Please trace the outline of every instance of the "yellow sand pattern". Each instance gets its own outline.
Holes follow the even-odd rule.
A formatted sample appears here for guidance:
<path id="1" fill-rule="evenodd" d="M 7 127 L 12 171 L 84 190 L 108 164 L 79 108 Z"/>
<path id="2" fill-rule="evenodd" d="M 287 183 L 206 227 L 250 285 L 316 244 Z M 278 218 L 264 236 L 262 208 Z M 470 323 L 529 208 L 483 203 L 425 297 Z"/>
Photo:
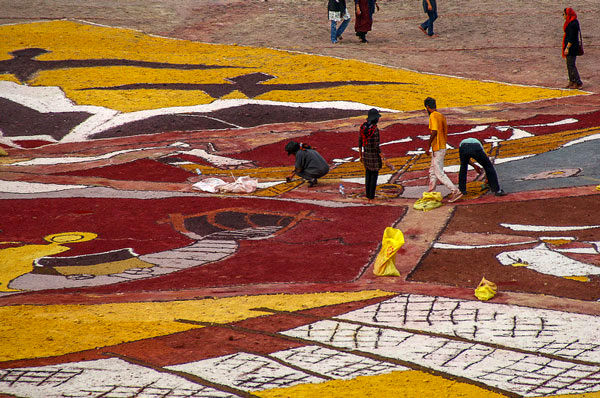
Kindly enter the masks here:
<path id="1" fill-rule="evenodd" d="M 540 154 L 556 149 L 569 142 L 592 135 L 600 133 L 599 127 L 588 128 L 522 138 L 516 140 L 507 140 L 500 143 L 497 149 L 497 158 L 508 158 Z M 431 160 L 429 156 L 425 155 L 420 155 L 416 162 L 410 167 L 410 171 L 425 170 L 430 167 Z M 460 164 L 458 149 L 448 149 L 445 159 L 445 165 L 447 166 Z M 491 144 L 485 144 L 484 148 L 488 154 L 491 152 Z M 401 163 L 404 158 L 397 158 L 393 161 Z M 492 155 L 496 155 L 495 151 Z"/>
<path id="2" fill-rule="evenodd" d="M 225 45 L 216 45 L 150 36 L 136 31 L 90 25 L 68 21 L 46 22 L 0 26 L 0 59 L 11 59 L 9 53 L 19 49 L 36 47 L 51 51 L 40 56 L 38 60 L 120 59 L 182 64 L 226 65 L 232 68 L 200 70 L 161 69 L 131 66 L 75 68 L 39 72 L 28 84 L 39 86 L 60 86 L 71 100 L 81 105 L 98 105 L 126 112 L 169 107 L 208 104 L 216 99 L 199 90 L 140 89 L 134 90 L 80 90 L 86 88 L 141 83 L 183 83 L 190 84 L 207 83 L 230 84 L 226 79 L 257 72 L 277 76 L 264 84 L 292 84 L 327 81 L 337 82 L 350 80 L 396 82 L 405 84 L 385 84 L 370 86 L 343 86 L 330 88 L 292 91 L 276 90 L 254 97 L 258 99 L 298 103 L 318 101 L 351 101 L 404 111 L 423 109 L 422 99 L 430 95 L 437 96 L 439 108 L 483 105 L 504 102 L 525 102 L 580 94 L 579 92 L 485 82 L 425 74 L 356 61 L 267 49 Z M 223 98 L 244 98 L 243 93 L 234 91 Z M 14 76 L 5 73 L 0 79 L 14 81 Z"/>
<path id="3" fill-rule="evenodd" d="M 507 397 L 505 395 L 489 391 L 480 387 L 417 371 L 404 371 L 375 376 L 362 376 L 347 381 L 335 380 L 317 384 L 304 384 L 289 388 L 252 392 L 262 398 L 314 397 L 341 398 L 387 397 L 402 398 L 429 398 L 433 397 L 462 398 L 496 398 Z"/>
<path id="4" fill-rule="evenodd" d="M 117 274 L 132 269 L 141 269 L 154 267 L 155 265 L 141 260 L 136 257 L 128 259 L 108 262 L 100 264 L 81 266 L 57 266 L 53 268 L 61 275 L 82 275 L 82 274 L 99 276 L 100 275 L 106 275 Z"/>
<path id="5" fill-rule="evenodd" d="M 600 128 L 596 127 L 574 130 L 538 136 L 522 138 L 518 140 L 510 141 L 506 141 L 500 144 L 499 158 L 507 158 L 542 153 L 557 149 L 562 146 L 572 141 L 592 135 L 600 133 Z"/>
<path id="6" fill-rule="evenodd" d="M 343 398 L 389 397 L 398 398 L 431 398 L 435 397 L 452 398 L 503 398 L 509 396 L 499 393 L 493 392 L 477 386 L 418 371 L 412 371 L 394 372 L 388 374 L 373 376 L 361 376 L 351 380 L 335 380 L 317 384 L 304 384 L 293 387 L 252 392 L 257 396 L 264 398 L 314 397 Z M 600 398 L 600 392 L 580 394 L 558 395 L 550 396 L 554 398 Z"/>
<path id="7" fill-rule="evenodd" d="M 359 292 L 286 295 L 241 296 L 229 298 L 165 302 L 147 302 L 82 305 L 25 305 L 0 307 L 0 361 L 54 356 L 171 334 L 201 327 L 174 321 L 180 319 L 207 322 L 227 323 L 270 314 L 251 310 L 262 307 L 284 311 L 294 311 L 390 295 L 391 293 L 376 290 Z"/>

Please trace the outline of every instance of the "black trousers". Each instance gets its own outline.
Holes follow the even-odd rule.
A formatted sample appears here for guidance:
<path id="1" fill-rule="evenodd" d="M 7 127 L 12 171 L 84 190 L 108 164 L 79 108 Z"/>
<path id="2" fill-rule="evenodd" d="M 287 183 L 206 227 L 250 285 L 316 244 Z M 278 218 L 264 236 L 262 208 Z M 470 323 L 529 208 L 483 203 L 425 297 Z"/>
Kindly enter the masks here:
<path id="1" fill-rule="evenodd" d="M 378 177 L 379 172 L 378 170 L 374 171 L 366 169 L 365 172 L 365 181 L 366 197 L 369 199 L 374 199 Z"/>
<path id="2" fill-rule="evenodd" d="M 576 66 L 576 56 L 566 56 L 566 61 L 569 80 L 572 83 L 576 83 L 574 84 L 581 85 L 582 83 L 578 70 Z"/>
<path id="3" fill-rule="evenodd" d="M 484 168 L 490 189 L 493 192 L 497 192 L 500 190 L 498 181 L 497 174 L 493 165 L 483 149 L 479 144 L 473 143 L 467 143 L 460 145 L 459 150 L 460 161 L 459 180 L 459 189 L 464 195 L 466 192 L 466 183 L 468 166 L 470 159 L 474 159 L 478 163 Z"/>
<path id="4" fill-rule="evenodd" d="M 313 179 L 317 179 L 322 177 L 328 173 L 328 171 L 324 172 L 314 173 L 309 173 L 305 171 L 302 171 L 297 173 L 297 175 L 298 175 L 304 179 L 310 181 Z"/>

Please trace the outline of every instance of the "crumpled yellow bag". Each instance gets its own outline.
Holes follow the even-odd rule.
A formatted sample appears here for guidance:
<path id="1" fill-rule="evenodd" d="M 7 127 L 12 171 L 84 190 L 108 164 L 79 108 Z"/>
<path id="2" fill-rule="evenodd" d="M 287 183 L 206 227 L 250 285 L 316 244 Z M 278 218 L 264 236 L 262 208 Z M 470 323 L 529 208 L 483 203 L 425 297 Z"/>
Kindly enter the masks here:
<path id="1" fill-rule="evenodd" d="M 497 285 L 494 283 L 483 278 L 482 279 L 478 286 L 475 290 L 475 295 L 479 300 L 486 301 L 492 298 L 496 295 L 497 291 Z"/>
<path id="2" fill-rule="evenodd" d="M 600 185 L 598 185 L 597 187 L 596 185 L 596 190 L 600 191 Z"/>
<path id="3" fill-rule="evenodd" d="M 383 236 L 381 249 L 374 263 L 374 274 L 380 276 L 401 276 L 395 265 L 395 260 L 398 249 L 402 247 L 405 242 L 403 234 L 400 230 L 391 227 L 387 227 L 384 232 Z"/>
<path id="4" fill-rule="evenodd" d="M 436 208 L 442 206 L 442 194 L 439 192 L 423 192 L 422 198 L 417 200 L 412 207 L 417 210 L 428 211 Z"/>

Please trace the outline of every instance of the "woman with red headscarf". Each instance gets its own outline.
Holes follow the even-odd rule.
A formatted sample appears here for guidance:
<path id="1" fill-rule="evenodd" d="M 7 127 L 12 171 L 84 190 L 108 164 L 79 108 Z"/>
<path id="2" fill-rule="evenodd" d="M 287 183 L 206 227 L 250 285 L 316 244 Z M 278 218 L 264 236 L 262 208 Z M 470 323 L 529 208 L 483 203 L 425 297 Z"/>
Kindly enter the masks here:
<path id="1" fill-rule="evenodd" d="M 563 16 L 565 20 L 563 27 L 564 34 L 562 46 L 562 55 L 566 60 L 569 82 L 568 86 L 565 88 L 578 89 L 582 88 L 583 84 L 580 78 L 576 65 L 576 58 L 580 53 L 580 26 L 575 11 L 571 8 L 565 8 L 563 12 Z"/>

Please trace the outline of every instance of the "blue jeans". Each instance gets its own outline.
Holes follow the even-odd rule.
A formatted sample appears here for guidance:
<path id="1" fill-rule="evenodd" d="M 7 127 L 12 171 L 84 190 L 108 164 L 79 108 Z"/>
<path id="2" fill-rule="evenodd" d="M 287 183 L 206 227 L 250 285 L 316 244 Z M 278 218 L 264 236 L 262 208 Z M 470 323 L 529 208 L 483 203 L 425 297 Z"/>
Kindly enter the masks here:
<path id="1" fill-rule="evenodd" d="M 427 11 L 428 19 L 420 26 L 425 30 L 426 30 L 428 35 L 431 36 L 434 34 L 433 25 L 434 22 L 438 17 L 437 11 Z"/>
<path id="2" fill-rule="evenodd" d="M 480 145 L 473 143 L 466 143 L 459 146 L 459 152 L 460 161 L 459 180 L 459 188 L 462 193 L 466 194 L 466 188 L 467 170 L 470 159 L 474 159 L 478 163 L 484 168 L 490 190 L 497 193 L 500 189 L 496 172 L 494 167 L 483 149 Z"/>
<path id="3" fill-rule="evenodd" d="M 332 20 L 331 23 L 331 39 L 332 43 L 336 43 L 337 42 L 337 38 L 341 36 L 350 22 L 350 19 L 344 19 L 338 29 L 337 26 L 337 22 Z"/>

